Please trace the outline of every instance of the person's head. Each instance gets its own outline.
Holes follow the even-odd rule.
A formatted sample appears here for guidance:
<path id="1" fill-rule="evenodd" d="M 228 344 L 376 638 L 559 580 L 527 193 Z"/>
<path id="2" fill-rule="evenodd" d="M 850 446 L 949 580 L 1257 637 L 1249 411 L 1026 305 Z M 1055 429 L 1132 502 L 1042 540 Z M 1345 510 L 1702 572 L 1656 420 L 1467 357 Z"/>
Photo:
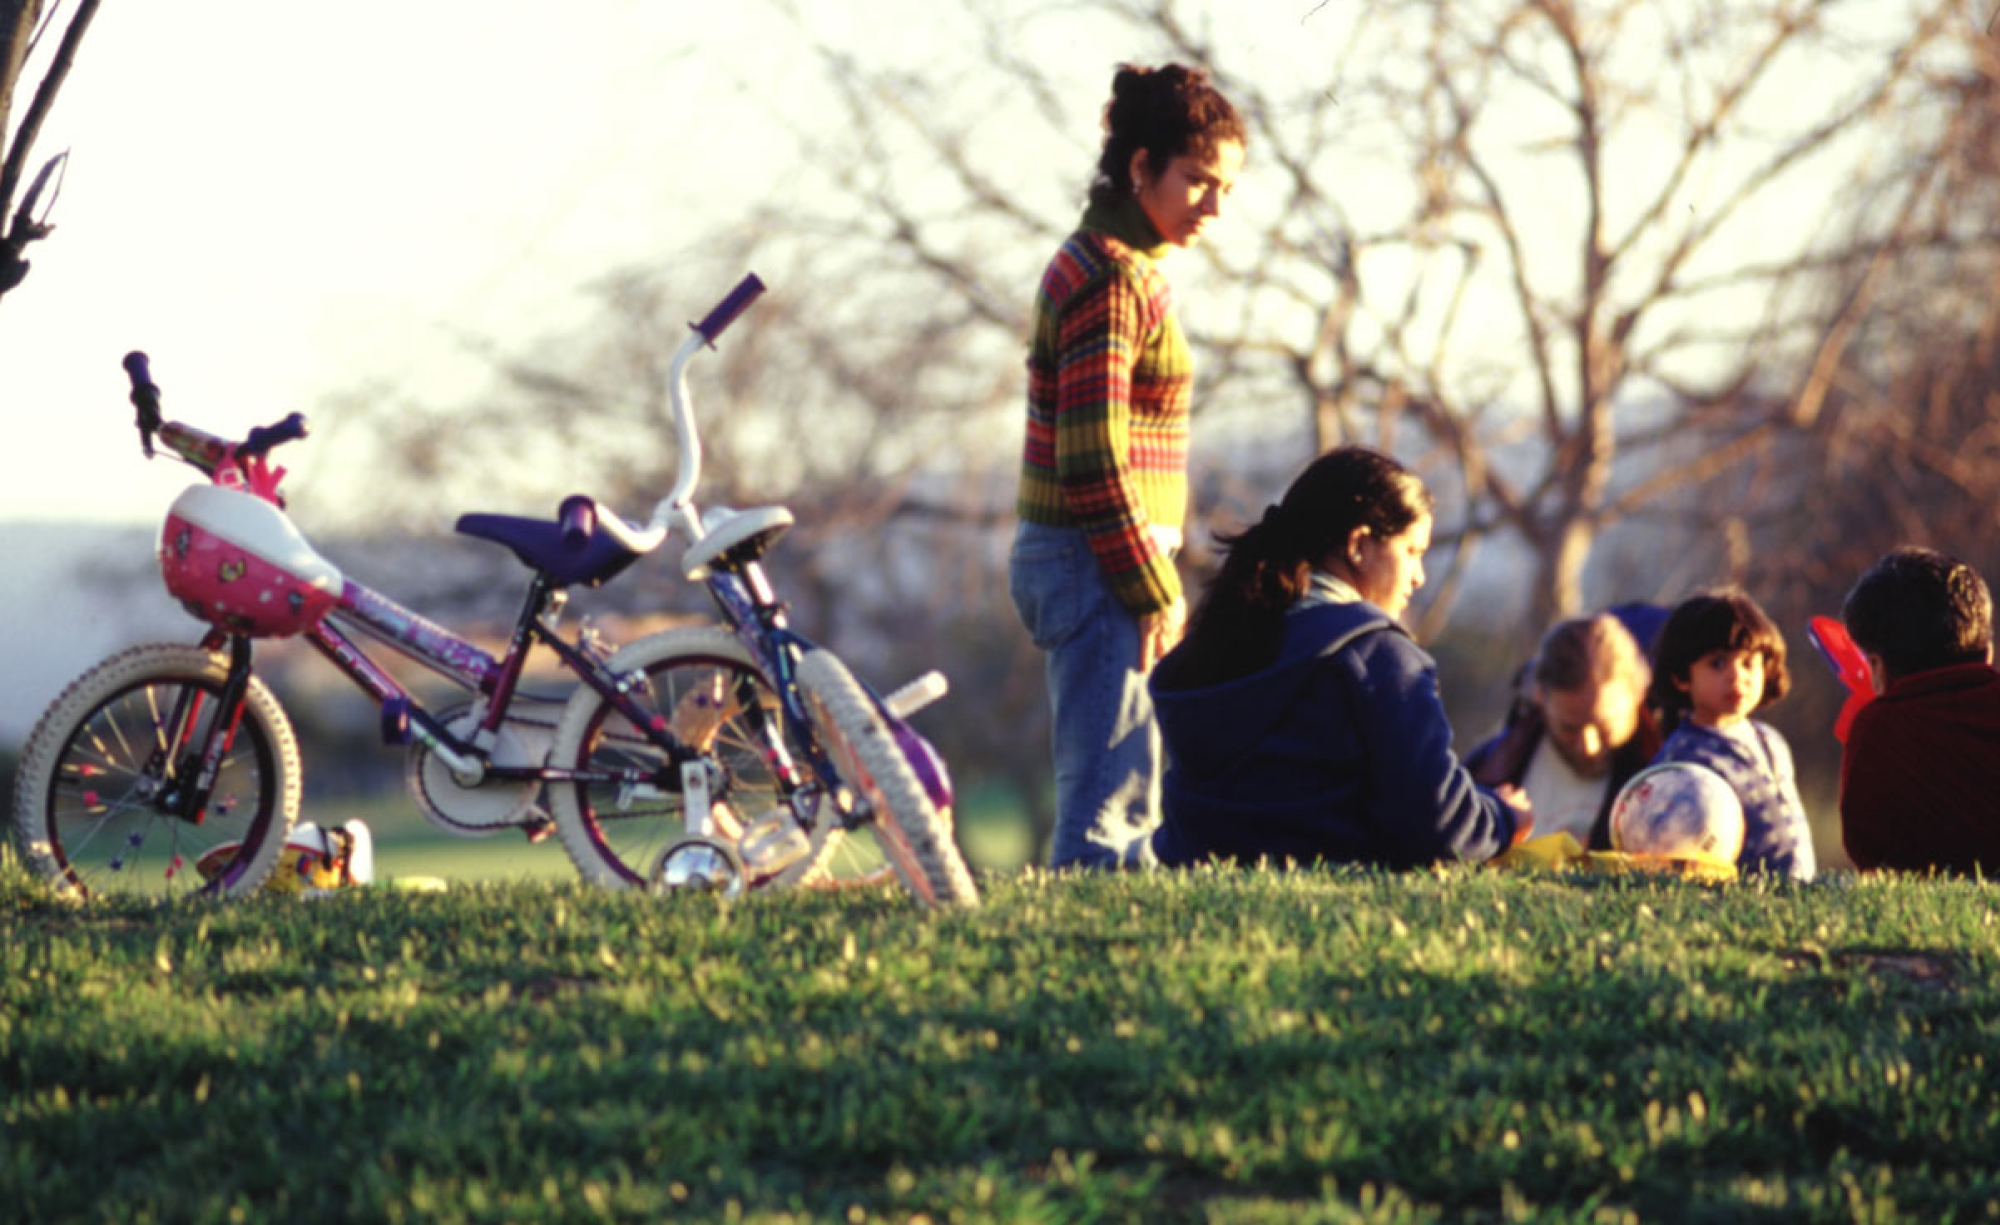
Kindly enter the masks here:
<path id="1" fill-rule="evenodd" d="M 1656 646 L 1650 700 L 1660 711 L 1668 729 L 1689 717 L 1708 726 L 1729 726 L 1783 697 L 1789 688 L 1785 643 L 1776 625 L 1748 595 L 1730 587 L 1701 592 L 1675 607 L 1662 628 Z"/>
<path id="2" fill-rule="evenodd" d="M 1429 547 L 1434 503 L 1428 490 L 1414 473 L 1389 456 L 1362 446 L 1343 446 L 1321 455 L 1291 484 L 1278 505 L 1268 509 L 1263 522 L 1238 539 L 1238 545 L 1255 533 L 1266 555 L 1275 562 L 1270 572 L 1283 576 L 1284 608 L 1304 590 L 1313 567 L 1339 577 L 1391 617 L 1399 617 L 1424 581 L 1423 558 Z"/>
<path id="3" fill-rule="evenodd" d="M 1845 598 L 1841 620 L 1876 672 L 1878 689 L 1892 679 L 1959 663 L 1988 662 L 1991 658 L 1992 599 L 1986 583 L 1970 565 L 1930 548 L 1901 547 L 1885 555 L 1863 574 Z"/>
<path id="4" fill-rule="evenodd" d="M 1104 138 L 1090 194 L 1098 205 L 1128 196 L 1136 198 L 1165 242 L 1185 247 L 1193 244 L 1232 188 L 1244 157 L 1245 130 L 1236 110 L 1200 70 L 1175 63 L 1152 69 L 1121 64 L 1114 77 L 1113 94 L 1103 114 Z"/>
<path id="5" fill-rule="evenodd" d="M 1238 535 L 1221 537 L 1225 552 L 1222 569 L 1209 586 L 1189 625 L 1190 650 L 1197 678 L 1209 682 L 1245 674 L 1275 659 L 1284 614 L 1306 590 L 1315 567 L 1347 581 L 1366 599 L 1392 617 L 1399 616 L 1424 580 L 1422 560 L 1430 542 L 1433 502 L 1421 479 L 1394 459 L 1365 447 L 1347 446 L 1327 452 L 1307 467 L 1259 522 Z"/>
<path id="6" fill-rule="evenodd" d="M 1631 741 L 1643 722 L 1643 706 L 1651 675 L 1645 655 L 1619 618 L 1608 613 L 1558 622 L 1544 635 L 1529 669 L 1527 692 L 1541 713 L 1547 741 L 1579 776 L 1596 779 L 1610 773 L 1613 755 Z"/>

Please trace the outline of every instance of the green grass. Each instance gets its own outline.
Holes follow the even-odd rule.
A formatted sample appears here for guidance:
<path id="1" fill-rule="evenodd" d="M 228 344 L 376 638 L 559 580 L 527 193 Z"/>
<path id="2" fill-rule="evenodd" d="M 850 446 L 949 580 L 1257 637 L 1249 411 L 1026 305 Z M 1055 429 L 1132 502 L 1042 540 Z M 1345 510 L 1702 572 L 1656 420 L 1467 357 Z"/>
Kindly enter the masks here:
<path id="1" fill-rule="evenodd" d="M 424 818 L 408 795 L 398 790 L 379 795 L 308 798 L 298 819 L 332 827 L 357 818 L 369 828 L 374 846 L 376 877 L 431 876 L 454 882 L 562 881 L 576 879 L 576 870 L 554 835 L 535 844 L 513 829 L 469 839 L 444 832 Z M 969 864 L 979 870 L 1010 872 L 1025 866 L 1034 851 L 1033 838 L 1024 814 L 1009 792 L 993 787 L 975 789 L 961 798 L 956 817 L 956 834 Z M 864 836 L 859 843 L 861 860 L 873 860 L 872 840 Z"/>
<path id="2" fill-rule="evenodd" d="M 892 892 L 716 900 L 615 895 L 544 882 L 456 886 L 442 895 L 360 890 L 316 900 L 264 897 L 228 906 L 62 906 L 11 870 L 0 872 L 0 1198 L 15 1220 L 866 1221 L 1945 1221 L 2000 1217 L 1999 928 L 1987 886 L 1906 880 L 1718 888 L 1624 877 L 1571 880 L 1468 871 L 1414 875 L 1221 873 L 990 880 L 983 910 L 924 916 Z"/>

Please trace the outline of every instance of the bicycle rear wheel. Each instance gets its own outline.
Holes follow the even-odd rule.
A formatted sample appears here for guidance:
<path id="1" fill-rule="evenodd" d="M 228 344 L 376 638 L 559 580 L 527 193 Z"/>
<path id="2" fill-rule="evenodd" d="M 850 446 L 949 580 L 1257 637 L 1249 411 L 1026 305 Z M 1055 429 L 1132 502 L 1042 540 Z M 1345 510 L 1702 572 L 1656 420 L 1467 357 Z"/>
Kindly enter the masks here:
<path id="1" fill-rule="evenodd" d="M 823 649 L 806 653 L 798 668 L 798 685 L 821 742 L 845 782 L 865 799 L 875 814 L 870 827 L 881 850 L 910 892 L 926 905 L 978 905 L 978 892 L 944 817 L 933 802 L 875 702 L 838 658 Z"/>
<path id="2" fill-rule="evenodd" d="M 178 816 L 178 798 L 193 781 L 217 718 L 224 716 L 220 696 L 229 672 L 226 657 L 195 647 L 157 644 L 133 648 L 104 661 L 69 686 L 40 719 L 23 750 L 14 798 L 13 823 L 18 845 L 29 868 L 68 895 L 235 896 L 253 891 L 269 877 L 298 814 L 301 772 L 295 736 L 279 703 L 259 679 L 252 677 L 207 803 L 192 821 Z"/>
<path id="3" fill-rule="evenodd" d="M 708 754 L 721 768 L 723 782 L 711 795 L 717 838 L 733 844 L 766 822 L 787 822 L 797 786 L 819 786 L 801 760 L 788 787 L 774 761 L 775 752 L 786 750 L 776 695 L 740 643 L 720 629 L 696 628 L 665 631 L 628 645 L 610 662 L 614 671 L 646 677 L 628 692 L 650 716 L 662 720 L 681 741 Z M 665 778 L 666 756 L 603 697 L 585 687 L 573 697 L 557 728 L 550 762 L 599 778 L 614 772 L 645 778 L 647 782 L 618 784 L 588 779 L 550 785 L 558 835 L 584 880 L 611 888 L 643 887 L 660 855 L 686 837 L 687 821 L 677 780 Z M 799 832 L 807 847 L 800 857 L 768 869 L 746 854 L 751 887 L 784 887 L 833 880 L 865 880 L 881 866 L 863 840 L 848 839 L 824 812 L 813 830 Z"/>

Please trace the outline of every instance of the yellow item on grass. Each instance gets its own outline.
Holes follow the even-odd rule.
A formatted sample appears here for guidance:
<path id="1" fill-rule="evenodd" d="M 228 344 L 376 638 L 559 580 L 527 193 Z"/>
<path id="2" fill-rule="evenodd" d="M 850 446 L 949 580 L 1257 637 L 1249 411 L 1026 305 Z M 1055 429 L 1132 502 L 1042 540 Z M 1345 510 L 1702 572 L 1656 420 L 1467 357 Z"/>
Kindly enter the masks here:
<path id="1" fill-rule="evenodd" d="M 372 837 L 365 823 L 352 819 L 337 828 L 327 829 L 306 821 L 295 826 L 280 852 L 278 863 L 262 888 L 279 893 L 319 893 L 338 888 L 369 884 L 372 880 Z M 195 866 L 204 879 L 211 880 L 221 874 L 235 858 L 241 844 L 227 843 L 211 849 L 197 860 Z"/>
<path id="2" fill-rule="evenodd" d="M 403 876 L 384 879 L 382 883 L 386 888 L 406 892 L 445 892 L 449 886 L 444 878 L 433 876 Z"/>
<path id="3" fill-rule="evenodd" d="M 1531 837 L 1501 853 L 1489 862 L 1496 867 L 1519 868 L 1562 869 L 1572 867 L 1586 852 L 1568 832 L 1559 831 L 1554 833 Z"/>
<path id="4" fill-rule="evenodd" d="M 1713 883 L 1736 880 L 1738 873 L 1734 864 L 1694 858 L 1612 851 L 1589 851 L 1580 846 L 1569 832 L 1558 832 L 1530 838 L 1495 857 L 1490 864 L 1502 868 L 1615 875 L 1635 873 L 1669 875 Z"/>

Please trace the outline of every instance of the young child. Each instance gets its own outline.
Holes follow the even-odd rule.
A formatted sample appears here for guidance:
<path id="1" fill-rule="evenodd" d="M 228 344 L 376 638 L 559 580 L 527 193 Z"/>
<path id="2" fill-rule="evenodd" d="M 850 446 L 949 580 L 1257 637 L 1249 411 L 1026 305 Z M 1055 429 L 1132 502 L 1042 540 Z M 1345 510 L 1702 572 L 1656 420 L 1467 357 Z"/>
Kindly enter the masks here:
<path id="1" fill-rule="evenodd" d="M 1971 565 L 1935 550 L 1906 547 L 1889 552 L 1864 574 L 1846 598 L 1842 620 L 1868 659 L 1879 695 L 1856 714 L 1843 751 L 1841 795 L 1843 842 L 1856 868 L 1951 872 L 2000 879 L 2000 716 L 2000 673 L 1992 665 L 1992 598 L 1986 583 Z"/>
<path id="2" fill-rule="evenodd" d="M 1806 816 L 1797 790 L 1792 754 L 1780 732 L 1748 716 L 1782 697 L 1789 688 L 1784 641 L 1776 626 L 1753 600 L 1735 589 L 1717 589 L 1694 595 L 1672 611 L 1658 638 L 1649 700 L 1660 712 L 1668 736 L 1653 762 L 1694 762 L 1715 770 L 1734 787 L 1744 810 L 1745 836 L 1737 867 L 1746 873 L 1760 871 L 1809 881 L 1817 867 Z"/>

